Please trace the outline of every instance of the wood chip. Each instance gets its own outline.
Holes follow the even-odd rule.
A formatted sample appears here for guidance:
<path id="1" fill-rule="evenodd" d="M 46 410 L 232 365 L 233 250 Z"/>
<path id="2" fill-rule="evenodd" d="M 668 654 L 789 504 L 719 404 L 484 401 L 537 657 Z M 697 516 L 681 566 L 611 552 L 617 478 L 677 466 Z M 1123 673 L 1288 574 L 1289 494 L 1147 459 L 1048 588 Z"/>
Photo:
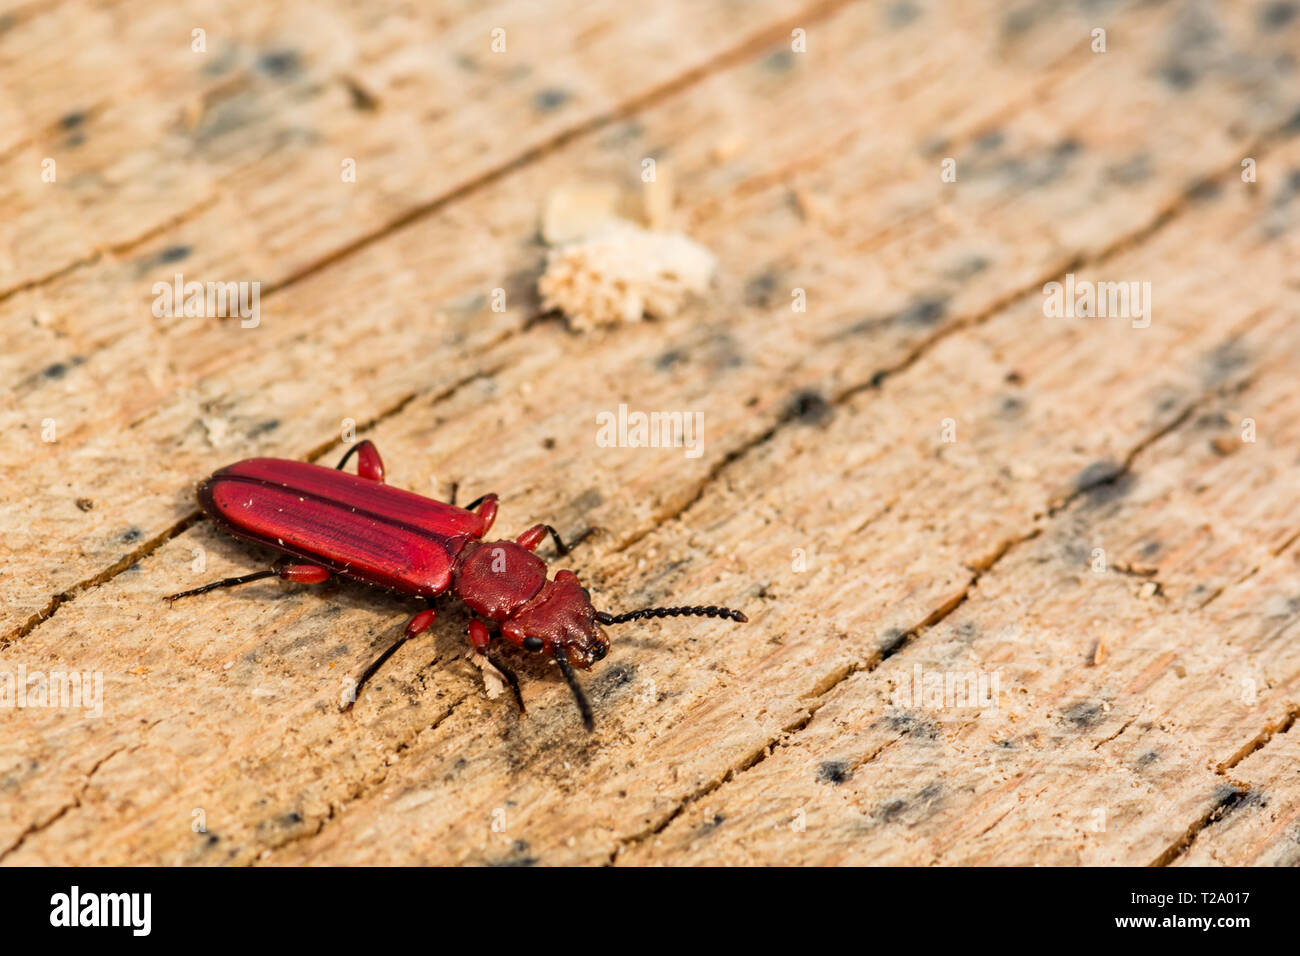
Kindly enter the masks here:
<path id="1" fill-rule="evenodd" d="M 621 200 L 621 191 L 615 185 L 604 183 L 571 183 L 554 188 L 545 199 L 541 226 L 542 238 L 550 245 L 562 244 L 582 239 L 607 226 L 617 219 Z"/>
<path id="2" fill-rule="evenodd" d="M 1106 646 L 1105 637 L 1098 639 L 1095 646 L 1091 662 L 1092 666 L 1098 666 L 1102 664 L 1106 657 Z"/>
<path id="3" fill-rule="evenodd" d="M 671 164 L 662 160 L 656 164 L 656 175 L 653 181 L 642 184 L 642 222 L 650 230 L 665 231 L 671 228 L 674 202 L 674 176 Z"/>
<path id="4" fill-rule="evenodd" d="M 471 661 L 481 670 L 487 696 L 490 700 L 495 699 L 504 693 L 507 685 L 503 675 L 483 654 L 471 653 Z"/>
<path id="5" fill-rule="evenodd" d="M 653 232 L 621 221 L 594 236 L 552 251 L 537 286 L 545 309 L 559 309 L 576 331 L 649 317 L 669 318 L 677 313 L 691 294 L 702 294 L 708 289 L 716 268 L 716 259 L 708 249 L 679 233 Z"/>

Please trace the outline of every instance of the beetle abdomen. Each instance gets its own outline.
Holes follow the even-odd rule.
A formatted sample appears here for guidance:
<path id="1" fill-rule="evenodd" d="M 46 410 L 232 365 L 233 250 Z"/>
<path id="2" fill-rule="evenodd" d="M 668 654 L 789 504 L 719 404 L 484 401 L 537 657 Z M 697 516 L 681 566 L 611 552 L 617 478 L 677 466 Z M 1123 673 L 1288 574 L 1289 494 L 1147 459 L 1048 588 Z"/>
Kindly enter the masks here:
<path id="1" fill-rule="evenodd" d="M 199 503 L 218 525 L 232 534 L 276 549 L 354 579 L 411 594 L 433 597 L 450 585 L 453 560 L 467 538 L 454 523 L 443 533 L 395 520 L 395 513 L 409 513 L 408 503 L 382 494 L 399 490 L 358 479 L 382 492 L 371 499 L 314 493 L 303 483 L 259 479 L 235 470 L 260 460 L 251 460 L 216 473 L 199 487 Z M 293 462 L 275 462 L 284 465 L 301 465 Z"/>

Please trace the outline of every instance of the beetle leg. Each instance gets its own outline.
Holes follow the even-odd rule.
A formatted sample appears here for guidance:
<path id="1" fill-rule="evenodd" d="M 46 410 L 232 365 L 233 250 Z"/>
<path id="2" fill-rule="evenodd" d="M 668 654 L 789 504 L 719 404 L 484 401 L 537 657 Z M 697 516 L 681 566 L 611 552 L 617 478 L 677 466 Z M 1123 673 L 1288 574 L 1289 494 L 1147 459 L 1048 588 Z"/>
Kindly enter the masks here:
<path id="1" fill-rule="evenodd" d="M 538 524 L 519 535 L 515 542 L 532 553 L 548 533 L 552 537 L 559 555 L 566 555 L 575 547 L 580 544 L 597 529 L 590 527 L 579 535 L 571 544 L 566 544 L 555 529 L 551 526 L 546 524 Z"/>
<path id="2" fill-rule="evenodd" d="M 468 629 L 468 635 L 475 653 L 486 655 L 490 645 L 491 635 L 484 623 L 476 618 L 470 621 Z"/>
<path id="3" fill-rule="evenodd" d="M 478 514 L 483 523 L 479 536 L 486 535 L 494 522 L 498 509 L 498 497 L 494 492 L 478 497 L 464 509 Z"/>
<path id="4" fill-rule="evenodd" d="M 337 465 L 335 470 L 342 470 L 353 454 L 358 454 L 357 473 L 360 477 L 380 483 L 384 483 L 384 465 L 376 447 L 370 440 L 366 439 L 356 444 L 347 451 Z"/>
<path id="5" fill-rule="evenodd" d="M 180 598 L 198 595 L 216 589 L 236 586 L 242 584 L 264 579 L 275 575 L 279 573 L 277 569 L 273 568 L 241 576 L 231 577 L 189 590 L 165 596 L 165 600 L 172 602 Z"/>
<path id="6" fill-rule="evenodd" d="M 285 565 L 279 568 L 277 573 L 284 580 L 300 583 L 320 583 L 329 579 L 333 575 L 330 570 L 322 566 L 303 563 Z"/>
<path id="7" fill-rule="evenodd" d="M 428 629 L 434 622 L 437 612 L 432 608 L 428 608 L 413 615 L 406 625 L 402 636 L 400 637 L 363 671 L 356 683 L 352 698 L 344 707 L 344 711 L 351 710 L 363 687 L 391 656 L 407 641 Z"/>
<path id="8" fill-rule="evenodd" d="M 482 621 L 475 618 L 470 623 L 468 630 L 468 635 L 475 653 L 483 655 L 492 666 L 503 676 L 510 686 L 521 713 L 526 713 L 518 679 L 514 672 L 498 656 L 489 653 L 490 642 L 492 635 Z"/>
<path id="9" fill-rule="evenodd" d="M 329 569 L 318 565 L 301 563 L 297 564 L 279 565 L 266 570 L 224 579 L 193 589 L 166 596 L 165 600 L 174 601 L 180 598 L 196 595 L 220 588 L 231 587 L 264 579 L 274 576 L 278 576 L 285 580 L 301 583 L 320 583 L 331 577 L 332 573 Z"/>

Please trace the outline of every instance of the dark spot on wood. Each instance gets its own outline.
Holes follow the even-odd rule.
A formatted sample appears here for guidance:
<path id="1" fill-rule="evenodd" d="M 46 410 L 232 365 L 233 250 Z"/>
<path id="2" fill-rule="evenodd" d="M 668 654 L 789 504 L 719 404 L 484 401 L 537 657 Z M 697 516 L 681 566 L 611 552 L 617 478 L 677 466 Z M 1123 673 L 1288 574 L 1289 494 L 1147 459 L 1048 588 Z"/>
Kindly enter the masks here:
<path id="1" fill-rule="evenodd" d="M 979 633 L 978 629 L 973 622 L 965 621 L 956 626 L 956 634 L 959 639 L 968 643 L 976 639 Z"/>
<path id="2" fill-rule="evenodd" d="M 1077 536 L 1068 539 L 1061 543 L 1059 550 L 1060 557 L 1063 563 L 1073 568 L 1089 566 L 1091 558 L 1091 543 Z"/>
<path id="3" fill-rule="evenodd" d="M 999 414 L 1005 418 L 1016 418 L 1023 414 L 1026 406 L 1025 402 L 1021 397 L 1014 395 L 1006 395 L 1001 400 L 999 406 Z"/>
<path id="4" fill-rule="evenodd" d="M 766 57 L 762 63 L 762 68 L 768 72 L 779 73 L 788 72 L 794 65 L 794 54 L 792 50 L 778 50 Z"/>
<path id="5" fill-rule="evenodd" d="M 1105 719 L 1105 712 L 1100 704 L 1087 701 L 1081 701 L 1066 708 L 1062 715 L 1062 719 L 1077 731 L 1083 732 L 1091 729 L 1102 723 Z"/>
<path id="6" fill-rule="evenodd" d="M 156 264 L 167 264 L 181 261 L 188 257 L 192 251 L 192 247 L 185 245 L 173 245 L 164 249 L 156 256 L 154 260 Z"/>
<path id="7" fill-rule="evenodd" d="M 279 826 L 286 828 L 297 826 L 303 822 L 303 817 L 298 811 L 293 811 L 282 815 L 276 821 Z"/>
<path id="8" fill-rule="evenodd" d="M 585 490 L 570 503 L 570 508 L 579 512 L 587 512 L 597 508 L 605 502 L 602 494 L 597 488 L 593 487 Z"/>
<path id="9" fill-rule="evenodd" d="M 1182 92 L 1194 86 L 1198 79 L 1197 73 L 1184 63 L 1176 61 L 1168 61 L 1159 68 L 1158 74 L 1165 84 L 1176 91 Z"/>
<path id="10" fill-rule="evenodd" d="M 736 368 L 746 364 L 746 359 L 741 350 L 740 345 L 736 338 L 727 332 L 720 332 L 709 337 L 706 344 L 709 364 L 715 368 Z"/>
<path id="11" fill-rule="evenodd" d="M 1000 129 L 992 129 L 981 134 L 976 140 L 974 144 L 976 150 L 983 152 L 994 151 L 1000 148 L 1005 142 L 1005 137 L 1003 133 Z"/>
<path id="12" fill-rule="evenodd" d="M 636 141 L 644 134 L 644 128 L 640 123 L 634 120 L 630 120 L 613 125 L 598 141 L 602 149 L 613 149 Z"/>
<path id="13" fill-rule="evenodd" d="M 948 300 L 947 296 L 923 296 L 912 303 L 895 317 L 895 321 L 906 326 L 925 328 L 933 326 L 941 321 L 947 313 Z"/>
<path id="14" fill-rule="evenodd" d="M 1022 7 L 1006 14 L 1003 20 L 1002 27 L 1003 34 L 1008 37 L 1017 36 L 1029 30 L 1034 24 L 1037 18 L 1035 10 L 1031 7 Z"/>
<path id="15" fill-rule="evenodd" d="M 1280 129 L 1281 134 L 1287 137 L 1291 137 L 1300 134 L 1300 108 L 1298 108 L 1292 114 L 1285 124 Z"/>
<path id="16" fill-rule="evenodd" d="M 677 349 L 672 349 L 660 354 L 655 360 L 655 364 L 656 368 L 662 371 L 667 371 L 688 360 L 688 356 L 684 351 Z"/>
<path id="17" fill-rule="evenodd" d="M 852 771 L 847 763 L 843 761 L 824 761 L 819 765 L 816 776 L 817 782 L 840 785 L 852 778 Z"/>
<path id="18" fill-rule="evenodd" d="M 68 364 L 61 362 L 57 362 L 48 366 L 42 370 L 42 376 L 48 379 L 55 380 L 62 379 L 66 374 L 69 368 Z"/>
<path id="19" fill-rule="evenodd" d="M 842 338 L 874 333 L 888 325 L 895 319 L 891 317 L 875 317 L 860 320 L 835 337 Z"/>
<path id="20" fill-rule="evenodd" d="M 908 0 L 899 0 L 890 6 L 886 13 L 887 21 L 889 25 L 895 28 L 902 28 L 915 21 L 923 12 L 918 6 Z"/>
<path id="21" fill-rule="evenodd" d="M 1075 138 L 1067 138 L 1045 149 L 1024 157 L 1010 157 L 997 164 L 992 170 L 1012 186 L 1018 188 L 1036 188 L 1048 185 L 1060 179 L 1066 172 L 1070 164 L 1083 149 L 1083 144 Z"/>
<path id="22" fill-rule="evenodd" d="M 64 130 L 69 131 L 79 128 L 85 123 L 87 116 L 85 112 L 81 111 L 73 111 L 66 114 L 60 118 L 59 123 L 60 127 Z"/>
<path id="23" fill-rule="evenodd" d="M 906 801 L 900 799 L 896 799 L 879 805 L 873 815 L 882 822 L 890 822 L 899 816 L 907 807 Z"/>
<path id="24" fill-rule="evenodd" d="M 529 853 L 530 847 L 526 840 L 515 840 L 511 847 L 513 855 L 505 860 L 491 862 L 489 865 L 495 867 L 531 867 L 538 863 L 539 859 Z M 507 802 L 508 806 L 513 804 Z"/>
<path id="25" fill-rule="evenodd" d="M 571 94 L 566 90 L 558 88 L 547 88 L 536 93 L 533 98 L 533 104 L 535 109 L 541 112 L 549 112 L 560 108 L 571 99 Z"/>
<path id="26" fill-rule="evenodd" d="M 1216 198 L 1222 193 L 1222 185 L 1214 179 L 1209 177 L 1204 177 L 1193 181 L 1187 187 L 1184 194 L 1187 200 L 1193 202 L 1205 202 Z"/>
<path id="27" fill-rule="evenodd" d="M 832 407 L 820 393 L 812 389 L 805 389 L 797 392 L 788 400 L 784 418 L 811 425 L 821 425 L 830 420 L 834 413 Z"/>
<path id="28" fill-rule="evenodd" d="M 1150 178 L 1151 172 L 1150 158 L 1145 152 L 1139 152 L 1123 162 L 1109 166 L 1105 171 L 1105 177 L 1109 181 L 1122 186 L 1137 184 Z"/>
<path id="29" fill-rule="evenodd" d="M 82 497 L 76 499 L 76 507 L 83 512 L 88 512 L 94 509 L 94 504 L 93 499 Z"/>
<path id="30" fill-rule="evenodd" d="M 779 281 L 779 277 L 775 271 L 768 269 L 748 279 L 745 284 L 743 294 L 745 304 L 758 307 L 768 307 L 773 304 Z"/>
<path id="31" fill-rule="evenodd" d="M 257 62 L 258 68 L 263 72 L 269 75 L 281 78 L 286 78 L 298 73 L 301 68 L 301 62 L 299 54 L 296 50 L 284 48 L 268 51 L 260 56 Z"/>
<path id="32" fill-rule="evenodd" d="M 1135 765 L 1140 769 L 1148 766 L 1158 760 L 1160 754 L 1155 750 L 1149 750 L 1136 759 Z"/>
<path id="33" fill-rule="evenodd" d="M 1211 820 L 1221 820 L 1239 808 L 1250 792 L 1249 790 L 1239 790 L 1231 784 L 1220 784 L 1215 790 L 1212 797 L 1215 807 L 1211 814 Z"/>
<path id="34" fill-rule="evenodd" d="M 1263 31 L 1278 29 L 1289 24 L 1295 19 L 1297 11 L 1296 6 L 1288 0 L 1279 0 L 1279 2 L 1269 3 L 1260 10 L 1258 21 L 1259 28 Z"/>
<path id="35" fill-rule="evenodd" d="M 711 818 L 707 820 L 698 828 L 698 832 L 702 835 L 710 833 L 717 829 L 726 819 L 722 813 L 715 813 Z"/>
<path id="36" fill-rule="evenodd" d="M 909 632 L 896 628 L 890 628 L 882 635 L 879 647 L 883 659 L 892 655 L 906 642 Z"/>
<path id="37" fill-rule="evenodd" d="M 1148 559 L 1153 557 L 1161 551 L 1161 542 L 1154 540 L 1146 542 L 1140 546 L 1139 553 L 1142 558 Z"/>
<path id="38" fill-rule="evenodd" d="M 936 724 L 928 718 L 920 717 L 908 712 L 894 712 L 886 715 L 884 719 L 888 727 L 901 735 L 918 739 L 937 740 L 939 735 L 939 730 Z"/>
<path id="39" fill-rule="evenodd" d="M 1023 376 L 1018 370 L 1012 370 L 1006 374 L 1005 381 L 1010 384 L 1017 385 L 1023 384 L 1024 380 Z"/>
<path id="40" fill-rule="evenodd" d="M 270 419 L 257 424 L 250 429 L 247 434 L 249 438 L 255 438 L 274 430 L 279 427 L 281 423 L 279 419 Z"/>
<path id="41" fill-rule="evenodd" d="M 547 450 L 553 450 L 556 446 L 556 439 L 548 436 L 542 439 L 541 444 L 542 447 Z"/>
<path id="42" fill-rule="evenodd" d="M 142 530 L 136 528 L 131 528 L 121 534 L 118 539 L 120 543 L 127 544 L 140 540 L 143 536 Z"/>
<path id="43" fill-rule="evenodd" d="M 949 138 L 943 137 L 935 137 L 925 141 L 920 147 L 922 155 L 931 158 L 945 155 L 950 152 L 951 142 Z"/>
<path id="44" fill-rule="evenodd" d="M 925 787 L 909 800 L 905 799 L 895 799 L 881 804 L 872 812 L 871 816 L 881 823 L 888 823 L 897 819 L 908 810 L 913 807 L 923 810 L 933 810 L 943 793 L 943 786 L 939 783 L 932 783 Z"/>
<path id="45" fill-rule="evenodd" d="M 1107 460 L 1102 460 L 1093 463 L 1081 470 L 1074 478 L 1073 484 L 1076 494 L 1086 495 L 1092 505 L 1110 502 L 1128 493 L 1132 489 L 1133 480 L 1131 475 L 1124 466 Z"/>
<path id="46" fill-rule="evenodd" d="M 1204 375 L 1205 384 L 1211 387 L 1216 387 L 1226 382 L 1250 364 L 1250 355 L 1238 338 L 1233 338 L 1223 343 L 1210 352 L 1205 361 L 1206 369 Z"/>
<path id="47" fill-rule="evenodd" d="M 1291 198 L 1300 193 L 1300 169 L 1291 169 L 1285 181 L 1284 189 L 1280 191 L 1279 198 L 1279 203 L 1284 202 L 1289 202 Z"/>
<path id="48" fill-rule="evenodd" d="M 220 836 L 214 833 L 208 833 L 199 835 L 204 838 L 203 840 L 203 848 L 208 850 L 220 842 Z"/>
<path id="49" fill-rule="evenodd" d="M 945 275 L 952 280 L 959 282 L 964 282 L 986 270 L 992 264 L 989 259 L 976 253 L 964 259 L 954 267 L 946 271 Z"/>
<path id="50" fill-rule="evenodd" d="M 378 108 L 378 101 L 376 97 L 351 77 L 344 77 L 343 81 L 349 93 L 352 107 L 358 111 L 367 112 L 375 112 Z"/>
<path id="51" fill-rule="evenodd" d="M 635 679 L 637 672 L 636 664 L 624 664 L 620 663 L 606 668 L 589 684 L 592 695 L 598 699 L 603 699 L 619 689 L 628 685 Z"/>
<path id="52" fill-rule="evenodd" d="M 505 291 L 508 308 L 530 314 L 539 314 L 541 310 L 541 300 L 537 288 L 537 279 L 542 269 L 540 257 L 535 268 L 515 271 L 506 276 L 503 286 Z"/>

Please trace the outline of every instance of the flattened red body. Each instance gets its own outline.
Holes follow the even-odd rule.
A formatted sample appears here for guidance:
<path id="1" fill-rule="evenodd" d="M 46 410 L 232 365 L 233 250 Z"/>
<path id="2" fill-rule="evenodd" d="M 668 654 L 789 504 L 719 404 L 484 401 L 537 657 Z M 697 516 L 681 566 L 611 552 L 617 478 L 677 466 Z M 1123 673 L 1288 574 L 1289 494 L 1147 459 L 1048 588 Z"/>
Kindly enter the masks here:
<path id="1" fill-rule="evenodd" d="M 199 503 L 220 527 L 237 536 L 326 567 L 341 575 L 411 595 L 432 596 L 442 593 L 450 585 L 455 558 L 470 538 L 480 537 L 486 530 L 479 514 L 374 481 L 318 465 L 280 459 L 259 458 L 240 461 L 211 475 L 199 488 Z"/>

